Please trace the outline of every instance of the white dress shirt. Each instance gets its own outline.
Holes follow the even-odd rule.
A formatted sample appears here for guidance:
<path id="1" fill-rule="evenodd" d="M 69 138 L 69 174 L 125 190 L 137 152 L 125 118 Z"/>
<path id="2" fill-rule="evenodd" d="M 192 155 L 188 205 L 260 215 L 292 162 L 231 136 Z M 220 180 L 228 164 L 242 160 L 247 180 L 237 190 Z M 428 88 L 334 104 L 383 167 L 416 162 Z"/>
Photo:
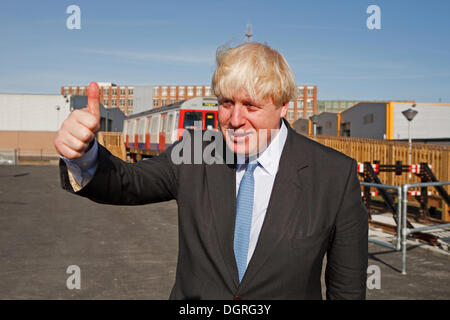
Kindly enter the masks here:
<path id="1" fill-rule="evenodd" d="M 64 161 L 66 165 L 76 182 L 82 187 L 86 186 L 95 174 L 97 167 L 98 159 L 97 161 L 98 153 L 98 143 L 96 139 L 94 139 L 94 142 L 91 148 L 81 157 L 77 159 L 71 160 L 64 157 L 60 156 Z"/>
<path id="2" fill-rule="evenodd" d="M 282 122 L 280 130 L 268 146 L 259 156 L 256 160 L 259 164 L 254 173 L 254 200 L 252 214 L 252 218 L 249 245 L 247 259 L 247 266 L 251 258 L 255 249 L 264 220 L 272 191 L 273 186 L 278 169 L 281 155 L 287 136 L 287 129 L 283 121 Z M 239 186 L 245 172 L 246 166 L 244 158 L 238 155 L 238 164 L 236 172 L 236 197 L 237 197 Z"/>

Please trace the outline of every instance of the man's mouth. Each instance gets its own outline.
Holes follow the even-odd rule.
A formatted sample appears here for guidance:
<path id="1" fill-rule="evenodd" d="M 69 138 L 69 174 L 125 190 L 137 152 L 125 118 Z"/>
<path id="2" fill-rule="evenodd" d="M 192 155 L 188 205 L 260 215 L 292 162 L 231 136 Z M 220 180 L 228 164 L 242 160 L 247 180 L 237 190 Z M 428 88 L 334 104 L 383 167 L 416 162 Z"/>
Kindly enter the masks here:
<path id="1" fill-rule="evenodd" d="M 231 130 L 233 129 L 228 129 L 227 131 L 231 141 L 238 143 L 246 141 L 250 137 L 253 132 L 254 131 L 246 131 L 248 132 L 237 130 L 239 131 Z"/>

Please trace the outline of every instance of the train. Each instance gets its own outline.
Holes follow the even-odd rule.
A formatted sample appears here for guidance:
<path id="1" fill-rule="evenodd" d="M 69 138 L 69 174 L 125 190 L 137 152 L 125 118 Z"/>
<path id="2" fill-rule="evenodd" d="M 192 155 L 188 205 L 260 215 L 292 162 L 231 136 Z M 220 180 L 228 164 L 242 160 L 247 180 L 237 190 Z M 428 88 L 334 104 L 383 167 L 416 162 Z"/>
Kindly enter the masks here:
<path id="1" fill-rule="evenodd" d="M 123 137 L 127 153 L 132 161 L 138 161 L 142 159 L 158 155 L 163 152 L 176 141 L 180 139 L 185 129 L 217 130 L 218 126 L 218 102 L 216 98 L 200 97 L 196 97 L 162 107 L 127 116 L 124 121 L 123 132 Z"/>

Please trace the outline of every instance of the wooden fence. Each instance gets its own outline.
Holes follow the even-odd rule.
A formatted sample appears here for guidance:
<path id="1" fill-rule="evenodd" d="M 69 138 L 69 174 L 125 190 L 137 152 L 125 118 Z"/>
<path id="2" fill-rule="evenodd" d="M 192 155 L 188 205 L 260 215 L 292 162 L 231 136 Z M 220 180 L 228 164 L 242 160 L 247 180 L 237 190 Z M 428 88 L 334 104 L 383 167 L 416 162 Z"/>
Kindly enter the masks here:
<path id="1" fill-rule="evenodd" d="M 402 164 L 408 164 L 409 147 L 407 142 L 347 137 L 338 137 L 317 135 L 319 136 L 308 136 L 313 140 L 337 150 L 353 158 L 359 162 L 367 161 L 372 162 L 376 160 L 380 161 L 380 164 L 394 164 L 398 161 L 402 161 Z M 418 164 L 421 162 L 426 162 L 432 166 L 432 170 L 434 174 L 439 181 L 449 181 L 450 165 L 449 161 L 450 157 L 450 146 L 444 146 L 416 143 L 412 143 L 412 164 Z M 378 175 L 382 183 L 392 185 L 400 185 L 408 183 L 421 183 L 420 179 L 413 174 L 410 181 L 408 173 L 404 173 L 398 177 L 394 172 L 383 172 Z M 449 193 L 449 185 L 445 188 Z M 432 194 L 436 194 L 434 190 Z"/>
<path id="2" fill-rule="evenodd" d="M 97 135 L 98 142 L 107 149 L 115 156 L 125 161 L 126 159 L 126 152 L 122 134 L 122 132 L 110 132 L 100 131 Z"/>

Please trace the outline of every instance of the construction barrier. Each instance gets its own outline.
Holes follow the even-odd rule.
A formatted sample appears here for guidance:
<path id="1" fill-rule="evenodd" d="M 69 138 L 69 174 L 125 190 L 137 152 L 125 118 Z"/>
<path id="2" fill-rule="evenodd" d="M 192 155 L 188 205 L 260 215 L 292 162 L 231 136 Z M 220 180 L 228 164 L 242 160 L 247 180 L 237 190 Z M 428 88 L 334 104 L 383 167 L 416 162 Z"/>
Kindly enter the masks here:
<path id="1" fill-rule="evenodd" d="M 439 182 L 436 177 L 429 164 L 425 163 L 408 165 L 403 165 L 401 161 L 396 161 L 396 164 L 381 164 L 377 162 L 373 164 L 366 162 L 357 164 L 357 171 L 364 182 L 372 182 L 378 184 L 382 184 L 380 177 L 381 173 L 386 172 L 394 172 L 398 177 L 404 173 L 414 174 L 414 176 L 420 178 L 420 183 L 435 182 Z M 429 190 L 424 186 L 417 190 L 410 190 L 407 195 L 412 197 L 419 202 L 420 206 L 419 213 L 420 218 L 424 220 L 430 220 L 432 213 L 435 215 L 437 211 L 437 207 L 441 209 L 440 219 L 444 221 L 450 221 L 450 215 L 449 211 L 450 203 L 450 198 L 445 188 L 441 185 L 435 185 L 433 191 Z M 370 187 L 365 187 L 362 195 L 364 204 L 370 209 L 371 203 L 371 197 L 380 195 L 388 206 L 391 211 L 395 212 L 392 198 L 385 190 L 381 189 L 377 192 L 369 192 Z"/>

